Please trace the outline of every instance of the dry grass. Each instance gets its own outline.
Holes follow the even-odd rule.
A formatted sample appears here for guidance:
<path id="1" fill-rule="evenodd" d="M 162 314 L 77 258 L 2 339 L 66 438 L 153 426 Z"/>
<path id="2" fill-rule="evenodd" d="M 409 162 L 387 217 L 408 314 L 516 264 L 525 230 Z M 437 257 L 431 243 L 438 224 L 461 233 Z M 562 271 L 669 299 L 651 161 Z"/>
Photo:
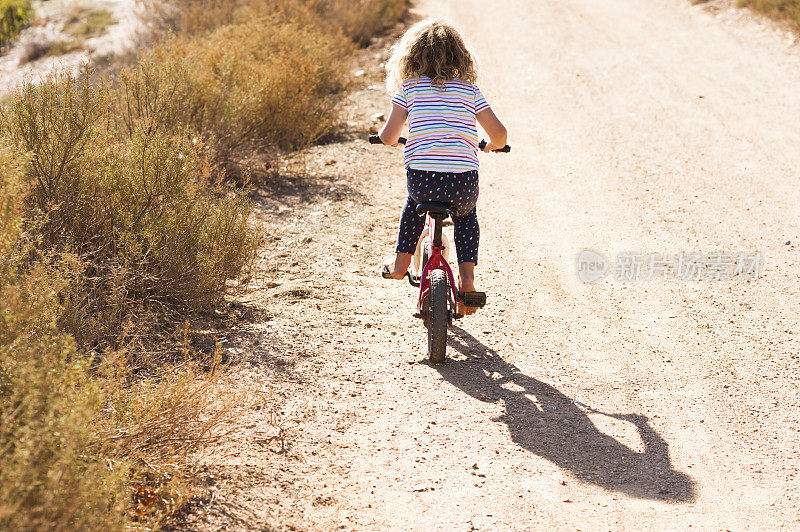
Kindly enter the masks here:
<path id="1" fill-rule="evenodd" d="M 39 86 L 26 85 L 3 113 L 7 143 L 30 155 L 25 167 L 26 180 L 34 185 L 28 218 L 39 220 L 36 230 L 39 236 L 33 251 L 61 264 L 72 288 L 61 323 L 63 329 L 73 335 L 83 347 L 111 346 L 123 325 L 135 315 L 206 310 L 218 302 L 226 291 L 227 280 L 238 277 L 253 260 L 259 237 L 248 225 L 249 202 L 245 194 L 208 185 L 212 170 L 198 145 L 188 141 L 182 132 L 150 127 L 146 117 L 123 128 L 110 99 L 112 91 L 101 83 L 95 88 L 90 75 L 78 80 L 62 75 Z"/>
<path id="2" fill-rule="evenodd" d="M 71 14 L 64 28 L 64 32 L 74 37 L 81 39 L 91 38 L 101 35 L 111 26 L 118 22 L 111 14 L 108 10 L 100 8 L 91 9 L 83 7 L 77 7 Z"/>
<path id="3" fill-rule="evenodd" d="M 177 33 L 185 35 L 200 35 L 226 25 L 239 24 L 267 17 L 276 17 L 294 21 L 305 27 L 311 27 L 328 34 L 342 34 L 360 46 L 367 43 L 372 36 L 395 23 L 404 14 L 408 4 L 406 0 L 201 0 L 174 0 L 171 5 L 178 10 L 154 6 L 161 18 L 161 23 Z"/>
<path id="4" fill-rule="evenodd" d="M 406 3 L 393 0 L 299 0 L 203 2 L 180 2 L 181 12 L 170 20 L 181 30 L 158 43 L 138 63 L 113 80 L 85 73 L 77 78 L 57 76 L 37 86 L 25 85 L 0 108 L 0 481 L 0 527 L 31 530 L 120 529 L 135 522 L 144 527 L 166 526 L 196 493 L 192 464 L 197 452 L 225 435 L 225 426 L 248 400 L 230 396 L 218 349 L 208 353 L 191 350 L 187 318 L 207 314 L 247 276 L 261 239 L 249 223 L 250 203 L 245 189 L 227 185 L 223 167 L 245 148 L 268 147 L 287 149 L 308 145 L 335 126 L 335 98 L 345 85 L 345 61 L 352 47 L 397 18 Z"/>
<path id="5" fill-rule="evenodd" d="M 83 50 L 83 42 L 74 40 L 59 40 L 57 41 L 29 41 L 25 43 L 23 53 L 21 59 L 21 63 L 27 63 L 46 57 L 59 56 L 82 50 Z"/>
<path id="6" fill-rule="evenodd" d="M 106 9 L 90 9 L 79 7 L 74 10 L 65 24 L 64 31 L 70 37 L 66 39 L 52 40 L 31 40 L 25 43 L 25 47 L 21 59 L 21 63 L 28 63 L 44 57 L 60 56 L 85 49 L 86 40 L 103 34 L 109 26 L 118 23 Z"/>
<path id="7" fill-rule="evenodd" d="M 7 147 L 0 149 L 0 359 L 0 486 L 0 530 L 119 530 L 131 519 L 146 520 L 148 526 L 163 524 L 192 497 L 191 458 L 199 448 L 223 435 L 219 428 L 223 419 L 233 418 L 232 405 L 247 405 L 237 398 L 221 397 L 220 354 L 218 349 L 206 358 L 165 370 L 153 379 L 133 379 L 129 351 L 108 352 L 92 371 L 89 358 L 80 356 L 74 341 L 56 327 L 62 307 L 59 295 L 65 284 L 58 271 L 44 264 L 23 268 L 28 249 L 24 231 L 23 208 L 31 189 L 24 181 L 24 160 Z M 184 360 L 196 359 L 184 342 Z"/>
<path id="8" fill-rule="evenodd" d="M 761 12 L 775 19 L 787 22 L 795 31 L 800 33 L 800 0 L 738 0 L 739 7 L 747 7 L 756 11 Z"/>
<path id="9" fill-rule="evenodd" d="M 0 112 L 0 252 L 0 485 L 0 529 L 19 528 L 28 530 L 119 529 L 130 519 L 146 520 L 149 527 L 166 521 L 192 497 L 190 473 L 193 453 L 220 434 L 214 432 L 236 402 L 215 400 L 223 388 L 218 376 L 219 354 L 192 353 L 187 342 L 162 342 L 167 352 L 152 356 L 155 338 L 147 333 L 166 321 L 213 305 L 226 291 L 228 281 L 244 272 L 258 245 L 257 234 L 248 226 L 249 202 L 240 192 L 208 185 L 207 173 L 211 171 L 200 147 L 186 140 L 184 132 L 150 128 L 138 121 L 128 130 L 109 99 L 115 91 L 88 75 L 77 80 L 62 75 L 38 86 L 26 85 Z"/>
<path id="10" fill-rule="evenodd" d="M 204 305 L 220 294 L 228 277 L 236 276 L 256 246 L 246 225 L 247 202 L 227 197 L 202 185 L 202 173 L 184 145 L 142 132 L 121 142 L 105 101 L 109 91 L 62 76 L 38 87 L 28 86 L 9 103 L 2 120 L 4 140 L 0 158 L 0 436 L 0 529 L 50 530 L 83 529 L 120 529 L 128 518 L 146 519 L 151 526 L 167 519 L 192 496 L 186 478 L 193 453 L 212 438 L 233 403 L 214 400 L 222 386 L 218 378 L 219 352 L 206 356 L 191 352 L 185 339 L 174 359 L 183 361 L 175 368 L 162 359 L 145 358 L 124 325 L 134 326 L 138 336 L 147 322 L 139 312 L 144 309 L 153 317 L 169 303 L 183 306 Z M 131 497 L 131 481 L 145 493 L 159 493 L 158 498 Z M 179 287 L 196 283 L 189 292 Z M 174 293 L 160 283 L 173 284 Z M 81 356 L 91 348 L 95 356 Z"/>
<path id="11" fill-rule="evenodd" d="M 0 152 L 0 291 L 0 450 L 0 529 L 41 530 L 51 529 L 116 527 L 122 524 L 127 472 L 124 467 L 110 467 L 91 450 L 94 442 L 91 426 L 100 407 L 101 396 L 97 387 L 88 377 L 87 360 L 77 357 L 74 342 L 56 327 L 59 309 L 57 294 L 60 288 L 59 276 L 42 264 L 26 272 L 20 271 L 19 264 L 24 254 L 21 210 L 27 190 L 16 154 L 3 148 Z"/>
<path id="12" fill-rule="evenodd" d="M 266 19 L 222 27 L 201 38 L 179 37 L 169 39 L 157 47 L 135 68 L 122 74 L 123 83 L 130 85 L 171 87 L 167 108 L 163 109 L 158 119 L 174 124 L 188 124 L 213 146 L 221 160 L 230 160 L 242 147 L 271 145 L 286 149 L 305 147 L 329 131 L 335 122 L 333 96 L 343 88 L 342 72 L 345 55 L 349 50 L 348 43 L 342 38 L 301 27 L 298 23 Z M 171 80 L 181 80 L 181 84 L 173 84 Z"/>
<path id="13" fill-rule="evenodd" d="M 217 160 L 230 169 L 237 166 L 229 164 L 242 156 L 243 149 L 272 146 L 285 150 L 303 148 L 329 133 L 336 125 L 335 105 L 339 94 L 346 85 L 346 61 L 354 46 L 365 42 L 376 32 L 397 21 L 406 8 L 406 0 L 353 0 L 344 2 L 332 0 L 177 0 L 171 6 L 151 9 L 162 26 L 172 29 L 173 36 L 157 44 L 138 66 L 123 77 L 145 86 L 171 86 L 169 105 L 162 105 L 160 115 L 170 123 L 190 124 L 216 150 Z"/>
<path id="14" fill-rule="evenodd" d="M 245 392 L 234 395 L 226 376 L 219 346 L 209 355 L 199 357 L 186 344 L 183 359 L 192 361 L 162 370 L 158 378 L 138 379 L 131 375 L 129 353 L 116 353 L 105 357 L 100 373 L 105 384 L 103 418 L 96 424 L 98 437 L 104 443 L 109 457 L 134 466 L 129 477 L 133 493 L 129 514 L 134 520 L 145 521 L 150 527 L 168 523 L 198 494 L 194 468 L 198 454 L 208 445 L 226 437 L 240 412 L 250 407 L 254 399 Z"/>

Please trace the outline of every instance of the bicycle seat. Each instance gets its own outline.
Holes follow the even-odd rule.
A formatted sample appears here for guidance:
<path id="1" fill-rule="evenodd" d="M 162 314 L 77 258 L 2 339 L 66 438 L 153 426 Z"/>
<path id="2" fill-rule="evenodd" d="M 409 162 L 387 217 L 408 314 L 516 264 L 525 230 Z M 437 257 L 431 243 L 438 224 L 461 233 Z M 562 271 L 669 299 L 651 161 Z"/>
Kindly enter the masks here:
<path id="1" fill-rule="evenodd" d="M 452 210 L 451 210 L 449 205 L 440 203 L 422 203 L 417 205 L 416 209 L 416 213 L 421 216 L 423 216 L 428 213 L 435 217 L 437 216 L 446 217 L 452 214 Z"/>

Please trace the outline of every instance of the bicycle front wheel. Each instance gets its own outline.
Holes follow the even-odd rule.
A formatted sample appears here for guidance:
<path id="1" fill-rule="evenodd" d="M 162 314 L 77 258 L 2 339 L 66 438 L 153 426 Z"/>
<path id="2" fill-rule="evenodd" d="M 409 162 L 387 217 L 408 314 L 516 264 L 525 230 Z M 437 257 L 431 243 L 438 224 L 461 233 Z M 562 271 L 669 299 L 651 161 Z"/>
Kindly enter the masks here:
<path id="1" fill-rule="evenodd" d="M 446 350 L 446 341 L 448 322 L 448 287 L 447 276 L 443 270 L 439 269 L 434 269 L 430 275 L 429 304 L 428 343 L 429 357 L 432 363 L 440 363 L 444 361 Z"/>

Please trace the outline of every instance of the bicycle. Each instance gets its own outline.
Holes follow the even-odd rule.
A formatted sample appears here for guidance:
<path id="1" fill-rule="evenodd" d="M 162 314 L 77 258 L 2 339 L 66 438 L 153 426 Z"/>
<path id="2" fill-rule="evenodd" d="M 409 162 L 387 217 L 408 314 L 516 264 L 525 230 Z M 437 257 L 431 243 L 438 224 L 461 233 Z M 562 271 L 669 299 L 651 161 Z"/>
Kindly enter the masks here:
<path id="1" fill-rule="evenodd" d="M 410 271 L 406 273 L 406 277 L 411 285 L 419 288 L 416 317 L 422 320 L 427 329 L 429 359 L 433 363 L 441 363 L 445 360 L 447 331 L 453 320 L 463 318 L 463 315 L 456 312 L 456 302 L 460 301 L 468 306 L 482 308 L 486 303 L 486 292 L 473 292 L 459 293 L 451 267 L 443 255 L 442 229 L 444 220 L 453 213 L 447 204 L 439 203 L 419 203 L 415 212 L 421 216 L 427 216 L 428 231 L 422 246 L 418 246 L 415 255 L 415 264 L 418 253 L 422 253 L 421 261 L 422 269 L 414 276 Z M 372 144 L 384 144 L 378 135 L 371 135 L 368 140 Z M 494 152 L 510 152 L 510 146 L 506 145 Z M 486 147 L 486 141 L 482 140 L 478 146 L 482 150 Z M 398 144 L 406 144 L 406 138 L 399 137 Z M 388 270 L 384 269 L 382 276 L 389 279 Z"/>

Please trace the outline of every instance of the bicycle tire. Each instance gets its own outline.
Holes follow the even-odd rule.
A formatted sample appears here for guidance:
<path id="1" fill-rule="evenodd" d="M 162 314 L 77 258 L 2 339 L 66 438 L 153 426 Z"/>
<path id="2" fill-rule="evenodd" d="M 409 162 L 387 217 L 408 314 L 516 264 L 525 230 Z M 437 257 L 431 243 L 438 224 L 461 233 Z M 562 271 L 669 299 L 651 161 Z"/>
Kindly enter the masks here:
<path id="1" fill-rule="evenodd" d="M 447 277 L 444 271 L 440 269 L 436 269 L 431 272 L 430 278 L 429 299 L 430 310 L 429 312 L 430 320 L 428 324 L 428 348 L 430 361 L 434 363 L 440 363 L 444 361 L 446 352 L 446 342 L 448 323 L 448 286 Z"/>

